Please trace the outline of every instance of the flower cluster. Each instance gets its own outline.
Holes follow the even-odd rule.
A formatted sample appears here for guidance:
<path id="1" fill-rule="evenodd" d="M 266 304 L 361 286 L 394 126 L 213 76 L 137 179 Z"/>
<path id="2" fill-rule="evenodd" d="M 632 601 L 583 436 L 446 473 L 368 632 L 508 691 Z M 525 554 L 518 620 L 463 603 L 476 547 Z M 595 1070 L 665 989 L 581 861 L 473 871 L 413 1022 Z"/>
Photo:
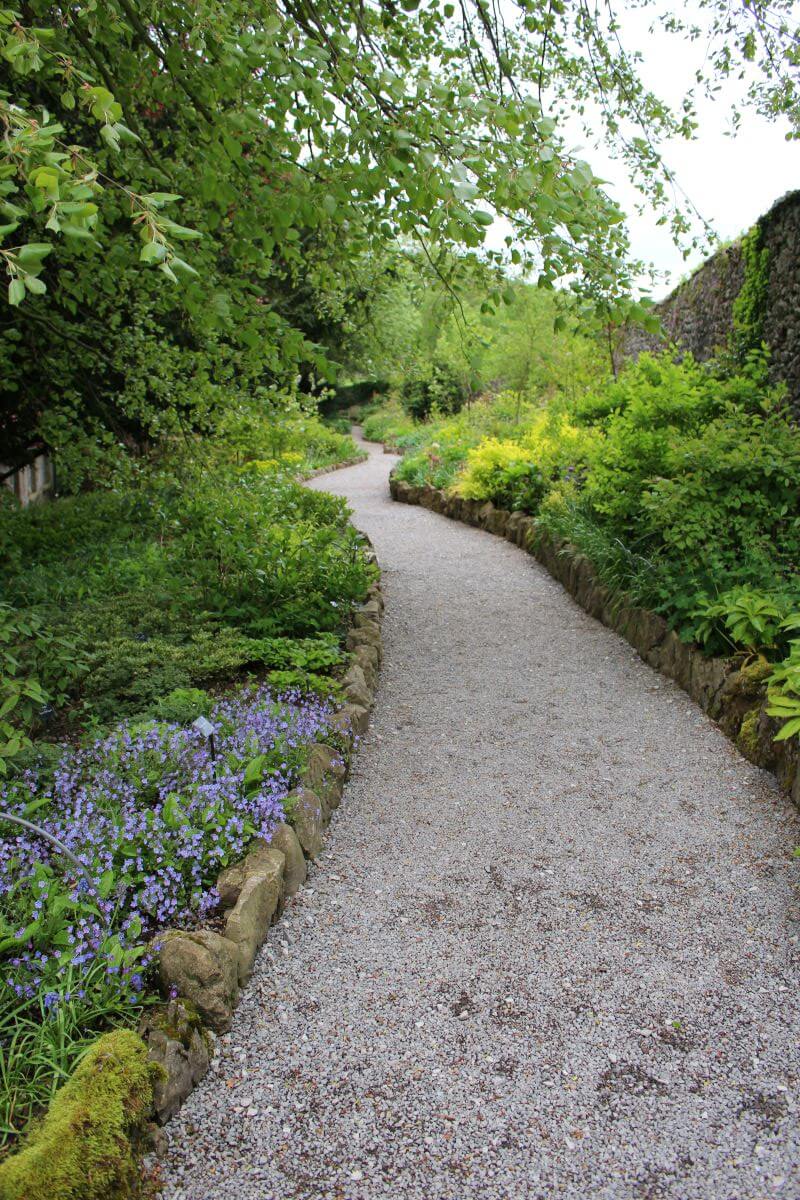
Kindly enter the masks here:
<path id="1" fill-rule="evenodd" d="M 0 823 L 0 952 L 4 952 L 6 996 L 19 1001 L 41 996 L 46 1010 L 64 996 L 63 979 L 67 972 L 78 996 L 101 966 L 105 983 L 130 996 L 142 988 L 146 941 L 158 927 L 196 922 L 216 906 L 215 879 L 221 868 L 237 858 L 253 836 L 268 837 L 283 814 L 283 804 L 308 745 L 324 732 L 331 711 L 329 703 L 314 695 L 286 694 L 277 697 L 264 687 L 247 688 L 221 699 L 212 711 L 213 741 L 192 728 L 152 722 L 123 726 L 86 748 L 65 748 L 53 771 L 29 771 L 0 789 L 0 809 L 35 822 L 66 847 L 80 864 L 80 870 L 49 841 L 9 823 Z"/>

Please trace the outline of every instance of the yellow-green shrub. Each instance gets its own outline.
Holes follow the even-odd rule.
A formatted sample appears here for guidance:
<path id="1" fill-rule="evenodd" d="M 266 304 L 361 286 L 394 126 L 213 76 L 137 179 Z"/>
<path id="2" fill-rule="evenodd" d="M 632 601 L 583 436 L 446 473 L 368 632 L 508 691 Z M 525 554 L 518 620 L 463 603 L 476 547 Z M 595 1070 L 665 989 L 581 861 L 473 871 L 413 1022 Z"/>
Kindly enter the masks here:
<path id="1" fill-rule="evenodd" d="M 525 447 L 549 481 L 581 471 L 593 458 L 602 444 L 604 434 L 596 428 L 580 426 L 572 422 L 566 412 L 556 407 L 550 407 L 540 410 L 520 438 L 521 445 Z"/>
<path id="2" fill-rule="evenodd" d="M 481 500 L 490 498 L 499 475 L 520 464 L 529 461 L 530 455 L 515 442 L 493 438 L 487 438 L 477 447 L 468 452 L 466 465 L 456 484 L 456 493 L 467 499 Z"/>
<path id="3" fill-rule="evenodd" d="M 544 477 L 529 451 L 516 442 L 489 438 L 468 452 L 466 466 L 456 485 L 456 492 L 467 499 L 491 501 L 503 508 L 535 511 L 545 491 Z"/>

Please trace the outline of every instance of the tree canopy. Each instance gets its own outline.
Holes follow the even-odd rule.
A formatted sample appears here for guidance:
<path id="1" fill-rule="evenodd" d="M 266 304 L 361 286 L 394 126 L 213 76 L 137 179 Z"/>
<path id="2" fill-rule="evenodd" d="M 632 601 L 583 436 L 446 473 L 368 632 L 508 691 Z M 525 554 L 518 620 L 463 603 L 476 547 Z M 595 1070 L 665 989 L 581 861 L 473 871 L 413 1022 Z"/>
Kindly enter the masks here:
<path id="1" fill-rule="evenodd" d="M 490 4 L 488 0 L 277 0 L 95 0 L 63 5 L 31 0 L 15 9 L 0 6 L 0 253 L 7 276 L 7 301 L 0 310 L 0 432 L 16 462 L 42 437 L 51 445 L 90 429 L 96 445 L 157 437 L 166 430 L 203 427 L 235 389 L 270 390 L 332 378 L 349 338 L 368 318 L 369 305 L 401 255 L 413 252 L 439 286 L 455 292 L 466 256 L 480 254 L 490 266 L 531 273 L 544 287 L 564 283 L 610 316 L 647 316 L 630 296 L 632 275 L 623 216 L 589 166 L 571 152 L 564 128 L 569 113 L 603 125 L 612 150 L 624 156 L 634 179 L 680 235 L 688 230 L 686 215 L 673 211 L 657 145 L 664 136 L 694 132 L 692 102 L 675 115 L 650 93 L 620 39 L 620 13 L 578 2 Z M 704 0 L 714 78 L 761 59 L 766 69 L 752 85 L 754 102 L 800 126 L 795 82 L 798 40 L 790 0 L 732 10 L 720 0 Z M 486 232 L 497 217 L 509 228 L 503 247 L 486 249 Z M 688 38 L 697 34 L 676 11 L 663 20 Z"/>

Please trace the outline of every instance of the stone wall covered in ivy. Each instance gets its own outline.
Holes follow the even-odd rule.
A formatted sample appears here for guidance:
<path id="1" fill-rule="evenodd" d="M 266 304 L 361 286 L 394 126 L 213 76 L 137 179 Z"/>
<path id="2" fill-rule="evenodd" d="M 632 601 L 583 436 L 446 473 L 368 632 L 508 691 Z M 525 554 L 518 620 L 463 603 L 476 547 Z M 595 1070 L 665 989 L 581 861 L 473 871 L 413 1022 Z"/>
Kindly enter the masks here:
<path id="1" fill-rule="evenodd" d="M 656 308 L 670 341 L 704 361 L 720 350 L 730 350 L 739 355 L 764 341 L 771 350 L 771 376 L 786 381 L 794 409 L 800 417 L 800 190 L 787 194 L 737 242 L 720 250 Z M 621 357 L 636 356 L 644 350 L 662 349 L 665 342 L 639 328 L 625 330 L 621 348 Z"/>

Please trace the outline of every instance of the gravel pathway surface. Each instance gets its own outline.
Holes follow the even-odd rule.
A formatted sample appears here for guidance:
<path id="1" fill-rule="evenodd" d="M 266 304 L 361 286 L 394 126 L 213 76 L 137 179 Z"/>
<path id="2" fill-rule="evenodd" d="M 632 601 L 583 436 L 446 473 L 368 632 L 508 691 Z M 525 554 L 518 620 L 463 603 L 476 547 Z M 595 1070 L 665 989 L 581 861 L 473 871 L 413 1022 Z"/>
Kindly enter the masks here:
<path id="1" fill-rule="evenodd" d="M 171 1200 L 487 1200 L 625 1198 L 732 1200 L 800 1197 L 800 1031 L 798 863 L 789 857 L 800 836 L 797 813 L 768 776 L 748 764 L 684 693 L 644 665 L 626 643 L 587 616 L 532 558 L 497 538 L 389 499 L 386 481 L 393 458 L 371 446 L 369 462 L 324 478 L 315 485 L 347 496 L 380 555 L 386 592 L 385 663 L 375 714 L 317 869 L 270 937 L 211 1073 L 170 1126 L 163 1195 Z"/>

